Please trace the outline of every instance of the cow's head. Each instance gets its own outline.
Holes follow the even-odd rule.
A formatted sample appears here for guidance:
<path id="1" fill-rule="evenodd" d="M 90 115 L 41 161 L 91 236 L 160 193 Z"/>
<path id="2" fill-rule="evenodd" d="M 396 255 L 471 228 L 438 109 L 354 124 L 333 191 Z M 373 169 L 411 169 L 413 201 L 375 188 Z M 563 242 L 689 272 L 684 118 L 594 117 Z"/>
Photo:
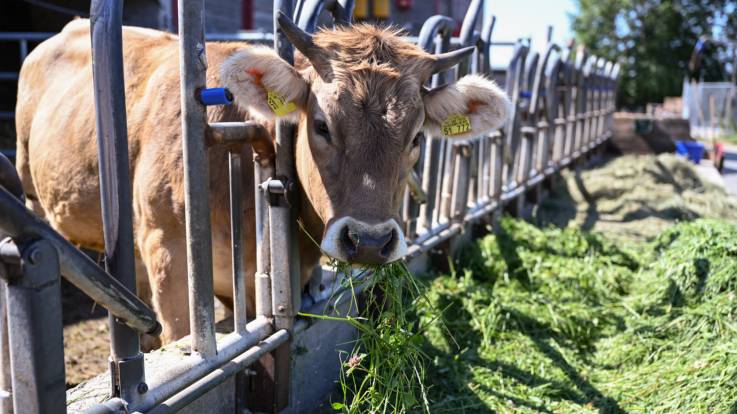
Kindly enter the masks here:
<path id="1" fill-rule="evenodd" d="M 252 48 L 239 52 L 242 56 L 228 60 L 223 69 L 224 80 L 242 107 L 263 118 L 286 117 L 298 123 L 296 147 L 296 168 L 305 196 L 324 226 L 321 241 L 321 249 L 330 256 L 353 263 L 378 264 L 400 259 L 407 250 L 401 225 L 400 210 L 408 174 L 419 157 L 419 134 L 423 131 L 434 136 L 450 135 L 454 138 L 477 136 L 498 128 L 508 117 L 510 104 L 504 93 L 492 82 L 480 76 L 465 76 L 457 82 L 432 91 L 424 90 L 423 85 L 433 74 L 450 68 L 472 52 L 471 48 L 441 55 L 432 55 L 403 39 L 394 30 L 365 25 L 323 30 L 313 36 L 296 27 L 291 20 L 282 15 L 278 23 L 305 59 L 299 70 L 278 58 L 274 52 L 265 48 Z"/>

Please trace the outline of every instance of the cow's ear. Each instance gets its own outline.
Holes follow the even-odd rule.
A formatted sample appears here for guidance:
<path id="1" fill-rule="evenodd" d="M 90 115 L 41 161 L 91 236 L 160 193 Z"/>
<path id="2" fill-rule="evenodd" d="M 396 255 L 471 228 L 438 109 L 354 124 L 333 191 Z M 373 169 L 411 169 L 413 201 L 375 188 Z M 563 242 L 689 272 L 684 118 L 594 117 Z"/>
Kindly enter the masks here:
<path id="1" fill-rule="evenodd" d="M 467 75 L 455 83 L 425 93 L 423 97 L 425 109 L 425 131 L 431 135 L 458 138 L 466 138 L 482 135 L 497 129 L 507 121 L 511 113 L 511 104 L 505 93 L 492 81 L 478 75 Z"/>
<path id="2" fill-rule="evenodd" d="M 221 77 L 224 84 L 231 92 L 237 105 L 256 117 L 267 121 L 279 118 L 297 122 L 299 118 L 299 113 L 304 109 L 308 90 L 308 86 L 305 80 L 292 66 L 282 59 L 270 48 L 259 46 L 252 46 L 241 49 L 227 58 L 223 63 L 221 69 Z"/>

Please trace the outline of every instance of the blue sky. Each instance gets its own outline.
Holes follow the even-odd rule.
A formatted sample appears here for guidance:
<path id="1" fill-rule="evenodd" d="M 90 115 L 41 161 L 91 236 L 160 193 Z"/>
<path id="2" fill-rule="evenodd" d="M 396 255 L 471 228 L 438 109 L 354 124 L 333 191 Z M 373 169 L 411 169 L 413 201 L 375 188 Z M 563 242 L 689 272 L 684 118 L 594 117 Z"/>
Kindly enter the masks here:
<path id="1" fill-rule="evenodd" d="M 493 40 L 502 41 L 514 41 L 521 37 L 532 37 L 532 43 L 534 50 L 542 49 L 545 45 L 548 25 L 553 25 L 553 40 L 562 46 L 572 37 L 569 14 L 576 10 L 576 0 L 486 0 L 486 11 L 490 10 L 497 18 L 496 24 L 493 35 Z M 495 64 L 508 61 L 508 55 L 500 48 L 495 48 L 492 58 Z"/>

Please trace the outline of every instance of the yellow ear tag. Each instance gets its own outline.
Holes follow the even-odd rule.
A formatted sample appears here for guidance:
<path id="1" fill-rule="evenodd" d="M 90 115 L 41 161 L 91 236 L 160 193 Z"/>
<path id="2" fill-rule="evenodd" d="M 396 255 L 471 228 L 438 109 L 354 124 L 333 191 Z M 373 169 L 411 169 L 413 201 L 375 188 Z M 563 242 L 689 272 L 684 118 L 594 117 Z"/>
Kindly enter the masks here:
<path id="1" fill-rule="evenodd" d="M 273 91 L 267 91 L 267 101 L 268 105 L 272 110 L 276 116 L 284 116 L 296 110 L 297 108 L 295 104 L 290 101 L 286 101 L 284 97 L 277 93 Z"/>
<path id="2" fill-rule="evenodd" d="M 463 134 L 471 131 L 471 126 L 469 117 L 464 115 L 456 114 L 448 117 L 441 125 L 441 131 L 444 136 L 451 136 Z"/>

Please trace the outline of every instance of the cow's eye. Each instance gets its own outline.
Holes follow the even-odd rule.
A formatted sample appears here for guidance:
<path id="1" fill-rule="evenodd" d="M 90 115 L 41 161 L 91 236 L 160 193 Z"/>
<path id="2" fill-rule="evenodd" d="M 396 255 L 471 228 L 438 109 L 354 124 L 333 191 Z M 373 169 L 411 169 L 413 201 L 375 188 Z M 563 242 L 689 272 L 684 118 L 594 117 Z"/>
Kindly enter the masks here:
<path id="1" fill-rule="evenodd" d="M 322 120 L 315 120 L 314 123 L 314 128 L 316 133 L 320 135 L 326 140 L 330 142 L 331 140 L 330 132 L 328 126 L 326 122 Z"/>
<path id="2" fill-rule="evenodd" d="M 412 149 L 417 148 L 420 146 L 421 140 L 423 135 L 421 134 L 423 133 L 417 133 L 413 139 L 412 144 Z"/>

